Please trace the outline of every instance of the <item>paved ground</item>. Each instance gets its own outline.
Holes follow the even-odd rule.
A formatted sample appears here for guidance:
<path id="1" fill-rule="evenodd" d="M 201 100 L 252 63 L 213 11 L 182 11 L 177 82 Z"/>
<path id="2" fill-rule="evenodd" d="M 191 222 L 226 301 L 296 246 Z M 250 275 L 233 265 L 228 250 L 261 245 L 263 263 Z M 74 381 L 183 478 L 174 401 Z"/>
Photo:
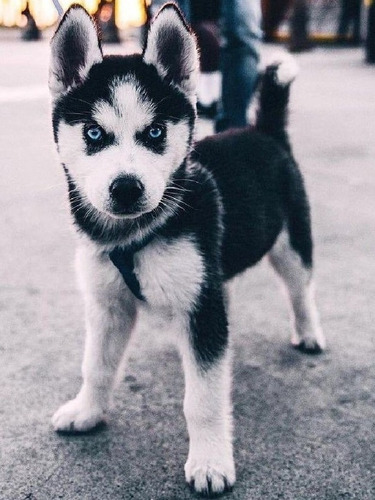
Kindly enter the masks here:
<path id="1" fill-rule="evenodd" d="M 328 352 L 320 357 L 307 357 L 289 348 L 287 310 L 272 273 L 265 263 L 235 281 L 232 288 L 231 325 L 235 353 L 233 398 L 238 482 L 230 498 L 241 500 L 375 499 L 375 404 L 375 175 L 375 69 L 363 65 L 361 50 L 318 49 L 300 57 L 301 74 L 293 89 L 291 127 L 296 153 L 305 174 L 312 201 L 316 246 L 318 303 L 329 344 Z M 175 351 L 162 343 L 163 324 L 142 317 L 131 354 L 129 366 L 117 392 L 110 425 L 93 435 L 62 437 L 52 431 L 49 421 L 54 410 L 79 389 L 83 332 L 82 305 L 73 274 L 74 236 L 70 229 L 63 175 L 52 146 L 48 99 L 46 90 L 48 43 L 28 44 L 12 40 L 1 41 L 0 104 L 1 108 L 0 241 L 0 496 L 1 500 L 101 499 L 181 500 L 194 498 L 184 484 L 183 465 L 187 452 L 187 435 L 182 414 L 183 378 Z"/>

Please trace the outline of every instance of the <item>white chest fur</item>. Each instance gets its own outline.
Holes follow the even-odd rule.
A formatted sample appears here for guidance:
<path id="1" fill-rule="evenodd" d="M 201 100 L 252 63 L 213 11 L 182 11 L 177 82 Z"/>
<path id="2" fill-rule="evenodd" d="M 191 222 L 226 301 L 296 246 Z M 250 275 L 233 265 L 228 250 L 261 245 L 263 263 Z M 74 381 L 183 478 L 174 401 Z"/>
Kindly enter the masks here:
<path id="1" fill-rule="evenodd" d="M 174 309 L 186 311 L 190 311 L 199 294 L 204 274 L 204 268 L 203 259 L 197 246 L 191 238 L 182 237 L 170 242 L 164 240 L 152 242 L 134 256 L 134 271 L 139 281 L 142 293 L 150 307 Z"/>

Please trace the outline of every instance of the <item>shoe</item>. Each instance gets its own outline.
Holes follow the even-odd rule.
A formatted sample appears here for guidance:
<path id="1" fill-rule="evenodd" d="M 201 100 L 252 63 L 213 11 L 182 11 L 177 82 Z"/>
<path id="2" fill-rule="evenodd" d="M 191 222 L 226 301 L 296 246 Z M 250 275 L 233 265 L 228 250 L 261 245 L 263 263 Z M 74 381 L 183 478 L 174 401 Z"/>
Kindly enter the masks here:
<path id="1" fill-rule="evenodd" d="M 210 119 L 214 119 L 216 117 L 217 113 L 217 103 L 216 101 L 211 104 L 212 105 L 206 106 L 202 104 L 198 101 L 197 104 L 197 108 L 198 116 L 204 118 Z"/>
<path id="2" fill-rule="evenodd" d="M 309 40 L 305 40 L 307 41 L 304 41 L 293 43 L 289 46 L 289 52 L 294 53 L 298 53 L 311 50 L 314 48 L 314 44 Z"/>

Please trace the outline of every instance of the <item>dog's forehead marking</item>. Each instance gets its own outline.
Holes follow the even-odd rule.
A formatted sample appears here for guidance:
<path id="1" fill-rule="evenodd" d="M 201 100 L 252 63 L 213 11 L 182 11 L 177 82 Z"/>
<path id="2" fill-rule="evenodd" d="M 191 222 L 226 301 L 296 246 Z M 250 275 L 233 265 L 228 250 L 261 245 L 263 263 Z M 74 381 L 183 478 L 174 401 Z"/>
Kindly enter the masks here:
<path id="1" fill-rule="evenodd" d="M 110 102 L 104 100 L 100 100 L 95 103 L 93 111 L 93 117 L 95 121 L 107 131 L 119 136 L 123 135 L 127 132 L 134 134 L 135 131 L 140 131 L 152 123 L 155 115 L 155 104 L 150 101 L 140 85 L 134 77 L 128 76 L 124 78 L 117 78 L 112 82 L 111 87 Z"/>

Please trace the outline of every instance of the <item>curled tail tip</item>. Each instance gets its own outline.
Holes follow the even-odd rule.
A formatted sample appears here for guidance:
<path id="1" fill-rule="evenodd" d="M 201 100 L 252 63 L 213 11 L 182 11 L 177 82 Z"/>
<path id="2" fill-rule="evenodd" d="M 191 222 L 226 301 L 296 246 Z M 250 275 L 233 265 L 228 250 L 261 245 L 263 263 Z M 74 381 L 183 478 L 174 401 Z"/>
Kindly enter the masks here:
<path id="1" fill-rule="evenodd" d="M 279 62 L 277 66 L 276 75 L 278 83 L 282 86 L 286 86 L 292 83 L 297 76 L 299 72 L 299 68 L 297 62 L 292 56 L 286 55 L 284 59 L 280 62 Z"/>
<path id="2" fill-rule="evenodd" d="M 297 76 L 299 72 L 299 67 L 294 57 L 287 53 L 281 53 L 273 57 L 271 61 L 269 61 L 264 65 L 265 69 L 265 74 L 273 73 L 275 79 L 275 83 L 276 83 L 282 87 L 285 87 L 289 85 L 294 81 Z"/>

